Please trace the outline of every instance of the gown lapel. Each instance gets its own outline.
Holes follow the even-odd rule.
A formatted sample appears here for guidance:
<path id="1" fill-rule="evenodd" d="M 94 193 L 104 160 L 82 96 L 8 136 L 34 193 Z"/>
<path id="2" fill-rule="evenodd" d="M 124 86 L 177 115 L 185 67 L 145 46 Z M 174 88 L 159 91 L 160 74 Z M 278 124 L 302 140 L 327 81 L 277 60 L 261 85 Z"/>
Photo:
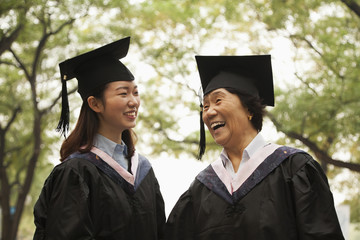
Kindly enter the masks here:
<path id="1" fill-rule="evenodd" d="M 146 159 L 146 158 L 140 155 L 135 152 L 131 160 L 132 162 L 132 171 L 134 174 L 130 173 L 122 167 L 112 158 L 107 154 L 98 148 L 92 147 L 91 152 L 85 153 L 76 152 L 70 155 L 66 160 L 69 160 L 73 158 L 79 158 L 88 160 L 109 177 L 115 182 L 121 186 L 126 192 L 130 194 L 134 194 L 136 190 L 144 179 L 147 174 L 151 168 L 150 163 Z"/>
<path id="2" fill-rule="evenodd" d="M 197 176 L 197 179 L 205 185 L 205 186 L 231 204 L 237 202 L 249 192 L 288 157 L 293 154 L 302 151 L 297 149 L 284 146 L 280 146 L 275 144 L 270 144 L 265 146 L 263 150 L 257 152 L 248 162 L 249 164 L 239 171 L 233 180 L 230 175 L 223 166 L 221 159 L 218 160 L 210 165 Z"/>

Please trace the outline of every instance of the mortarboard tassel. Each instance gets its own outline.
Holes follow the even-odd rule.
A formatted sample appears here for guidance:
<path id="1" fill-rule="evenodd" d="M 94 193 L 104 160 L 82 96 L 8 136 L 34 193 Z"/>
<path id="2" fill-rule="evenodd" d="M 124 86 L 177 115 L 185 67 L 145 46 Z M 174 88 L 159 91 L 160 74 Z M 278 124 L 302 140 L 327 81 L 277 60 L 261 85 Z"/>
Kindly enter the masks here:
<path id="1" fill-rule="evenodd" d="M 63 134 L 66 139 L 66 133 L 68 132 L 69 128 L 69 118 L 70 118 L 68 98 L 66 80 L 66 75 L 64 75 L 62 82 L 62 107 L 60 119 L 58 125 L 56 129 L 56 131 L 60 132 L 61 136 Z"/>
<path id="2" fill-rule="evenodd" d="M 200 137 L 199 150 L 199 154 L 198 158 L 200 161 L 205 151 L 206 146 L 205 135 L 204 123 L 202 118 L 202 114 L 203 112 L 201 109 L 200 114 Z M 201 107 L 202 109 L 202 104 Z"/>

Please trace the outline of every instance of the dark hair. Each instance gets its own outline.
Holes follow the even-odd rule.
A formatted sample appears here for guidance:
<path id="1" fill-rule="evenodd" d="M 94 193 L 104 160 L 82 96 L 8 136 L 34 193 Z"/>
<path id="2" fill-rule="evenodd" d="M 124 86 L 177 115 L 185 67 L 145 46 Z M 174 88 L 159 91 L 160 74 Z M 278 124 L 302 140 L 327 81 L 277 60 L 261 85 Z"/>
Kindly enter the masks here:
<path id="1" fill-rule="evenodd" d="M 99 119 L 97 115 L 89 106 L 86 100 L 83 101 L 78 120 L 74 129 L 67 138 L 63 141 L 60 151 L 60 161 L 63 161 L 71 154 L 78 151 L 82 153 L 90 151 L 93 146 L 93 140 L 99 128 Z M 127 146 L 128 150 L 128 153 L 126 157 L 129 162 L 130 167 L 130 159 L 134 154 L 135 150 L 135 146 L 137 139 L 135 132 L 131 129 L 128 129 L 122 132 L 122 139 Z M 107 84 L 106 84 L 96 89 L 90 96 L 101 99 L 104 102 L 104 92 L 107 88 Z"/>
<path id="2" fill-rule="evenodd" d="M 232 88 L 225 88 L 227 91 L 238 96 L 243 106 L 248 109 L 248 110 L 253 116 L 251 120 L 251 122 L 254 128 L 259 132 L 262 130 L 263 121 L 263 117 L 264 117 L 266 113 L 265 109 L 266 105 L 262 104 L 262 100 L 258 97 L 243 93 L 236 89 Z"/>

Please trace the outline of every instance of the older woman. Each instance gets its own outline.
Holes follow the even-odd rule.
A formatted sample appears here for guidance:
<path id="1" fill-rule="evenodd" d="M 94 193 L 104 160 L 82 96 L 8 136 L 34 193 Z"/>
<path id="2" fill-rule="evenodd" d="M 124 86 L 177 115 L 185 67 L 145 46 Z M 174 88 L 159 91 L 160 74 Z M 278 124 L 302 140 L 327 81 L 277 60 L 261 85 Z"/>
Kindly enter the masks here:
<path id="1" fill-rule="evenodd" d="M 137 115 L 140 104 L 139 90 L 132 74 L 119 60 L 127 55 L 131 38 L 127 37 L 60 63 L 60 70 L 63 84 L 62 95 L 62 111 L 59 130 L 66 132 L 69 122 L 69 112 L 67 96 L 66 81 L 76 77 L 78 81 L 78 89 L 83 101 L 80 115 L 75 128 L 62 144 L 60 151 L 60 159 L 62 163 L 56 166 L 47 179 L 34 209 L 34 213 L 36 229 L 34 236 L 35 240 L 56 239 L 135 239 L 150 239 L 154 240 L 162 238 L 165 221 L 164 203 L 157 180 L 149 161 L 135 151 L 136 135 L 132 129 L 136 124 Z"/>
<path id="2" fill-rule="evenodd" d="M 199 174 L 189 188 L 180 198 L 173 209 L 168 219 L 165 232 L 166 239 L 245 239 L 249 240 L 276 239 L 344 239 L 339 225 L 327 179 L 318 163 L 308 154 L 301 150 L 266 142 L 260 133 L 262 126 L 265 105 L 274 106 L 271 58 L 268 54 L 258 56 L 196 56 L 204 95 L 203 100 L 202 119 L 217 144 L 223 147 L 220 157 Z M 200 158 L 205 149 L 204 133 L 202 128 L 201 150 Z"/>

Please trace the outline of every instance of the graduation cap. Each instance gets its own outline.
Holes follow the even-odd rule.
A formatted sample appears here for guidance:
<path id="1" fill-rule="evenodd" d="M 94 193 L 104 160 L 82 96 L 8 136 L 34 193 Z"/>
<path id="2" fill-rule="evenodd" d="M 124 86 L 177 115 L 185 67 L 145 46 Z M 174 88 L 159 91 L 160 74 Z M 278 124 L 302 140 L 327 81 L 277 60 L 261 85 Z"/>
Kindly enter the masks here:
<path id="1" fill-rule="evenodd" d="M 69 106 L 66 82 L 71 79 L 76 78 L 78 81 L 78 91 L 85 102 L 95 89 L 107 83 L 115 81 L 133 81 L 134 77 L 127 67 L 118 60 L 127 55 L 130 42 L 130 37 L 126 37 L 91 51 L 85 53 L 64 61 L 59 64 L 62 84 L 62 108 L 60 120 L 56 130 L 64 134 L 65 138 L 69 127 Z"/>
<path id="2" fill-rule="evenodd" d="M 274 99 L 273 80 L 271 62 L 271 55 L 248 55 L 246 56 L 195 56 L 201 81 L 203 96 L 218 88 L 230 88 L 235 89 L 241 93 L 257 97 L 261 100 L 264 105 L 270 106 L 274 106 Z M 199 158 L 200 160 L 205 151 L 206 146 L 204 124 L 202 118 L 202 110 L 200 113 L 200 141 Z"/>

